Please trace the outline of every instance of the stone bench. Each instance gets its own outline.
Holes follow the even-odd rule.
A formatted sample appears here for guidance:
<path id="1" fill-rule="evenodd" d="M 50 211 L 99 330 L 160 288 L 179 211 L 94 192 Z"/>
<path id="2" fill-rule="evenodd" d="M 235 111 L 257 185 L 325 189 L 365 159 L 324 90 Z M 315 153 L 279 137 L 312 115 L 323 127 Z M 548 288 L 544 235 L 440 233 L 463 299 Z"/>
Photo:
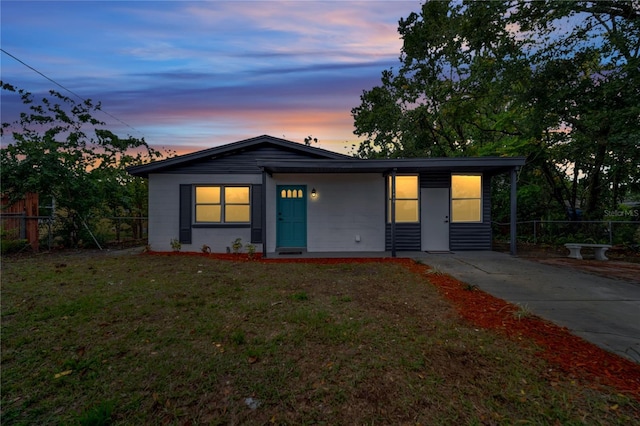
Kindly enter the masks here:
<path id="1" fill-rule="evenodd" d="M 586 247 L 590 248 L 594 248 L 595 254 L 595 259 L 600 260 L 609 260 L 605 255 L 606 251 L 611 247 L 611 245 L 601 244 L 594 244 L 572 243 L 568 243 L 563 245 L 570 250 L 568 257 L 578 259 L 583 259 L 581 252 L 581 248 Z"/>

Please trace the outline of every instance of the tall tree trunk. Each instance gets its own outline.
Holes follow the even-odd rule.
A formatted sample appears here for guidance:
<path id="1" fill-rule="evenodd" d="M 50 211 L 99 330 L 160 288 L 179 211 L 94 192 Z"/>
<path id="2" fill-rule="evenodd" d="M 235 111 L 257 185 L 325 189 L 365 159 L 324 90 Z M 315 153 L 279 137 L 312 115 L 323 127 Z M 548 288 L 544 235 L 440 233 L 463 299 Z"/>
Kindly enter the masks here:
<path id="1" fill-rule="evenodd" d="M 571 212 L 572 220 L 577 220 L 577 214 L 576 209 L 578 192 L 578 188 L 579 172 L 580 169 L 578 161 L 574 163 L 573 178 L 571 188 L 571 197 L 569 203 L 572 207 Z"/>
<path id="2" fill-rule="evenodd" d="M 563 209 L 568 219 L 573 221 L 577 220 L 577 216 L 575 204 L 570 204 L 571 200 L 567 189 L 563 182 L 562 177 L 558 175 L 557 170 L 546 160 L 542 162 L 541 169 L 551 191 L 553 197 Z M 570 209 L 567 209 L 567 202 L 569 202 Z"/>
<path id="3" fill-rule="evenodd" d="M 600 216 L 599 211 L 600 201 L 602 190 L 601 181 L 602 173 L 602 169 L 606 155 L 607 146 L 606 142 L 599 142 L 597 148 L 593 166 L 590 173 L 588 181 L 585 211 L 585 217 L 590 218 L 595 218 Z"/>

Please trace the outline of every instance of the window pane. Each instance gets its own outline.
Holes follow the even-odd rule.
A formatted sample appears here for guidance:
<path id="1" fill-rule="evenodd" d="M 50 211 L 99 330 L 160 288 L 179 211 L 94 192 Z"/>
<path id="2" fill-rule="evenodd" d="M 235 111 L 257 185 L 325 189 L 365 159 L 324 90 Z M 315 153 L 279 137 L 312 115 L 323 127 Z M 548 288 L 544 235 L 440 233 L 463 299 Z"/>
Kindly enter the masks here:
<path id="1" fill-rule="evenodd" d="M 196 211 L 195 209 L 196 217 L 196 222 L 221 222 L 221 205 L 196 205 Z"/>
<path id="2" fill-rule="evenodd" d="M 281 198 L 286 198 L 286 190 L 283 189 L 281 192 Z"/>
<path id="3" fill-rule="evenodd" d="M 225 222 L 250 222 L 250 209 L 248 205 L 226 205 L 225 208 Z"/>
<path id="4" fill-rule="evenodd" d="M 452 200 L 452 220 L 455 222 L 477 222 L 481 221 L 481 203 L 479 199 L 474 199 L 470 200 Z"/>
<path id="5" fill-rule="evenodd" d="M 452 198 L 456 199 L 459 198 L 481 198 L 481 176 L 475 175 L 452 175 Z"/>
<path id="6" fill-rule="evenodd" d="M 220 187 L 214 186 L 199 186 L 195 188 L 196 194 L 196 203 L 213 203 L 215 204 L 220 203 Z"/>
<path id="7" fill-rule="evenodd" d="M 396 200 L 396 223 L 407 222 L 418 222 L 418 204 L 417 200 Z"/>
<path id="8" fill-rule="evenodd" d="M 418 176 L 395 176 L 396 186 L 396 205 L 395 220 L 397 223 L 408 222 L 419 222 L 418 201 Z M 391 191 L 392 177 L 390 176 L 388 180 L 389 189 L 388 212 L 388 222 L 391 222 L 391 199 L 392 195 Z"/>
<path id="9" fill-rule="evenodd" d="M 418 180 L 417 176 L 396 176 L 396 199 L 418 199 Z"/>
<path id="10" fill-rule="evenodd" d="M 249 187 L 225 187 L 225 203 L 240 204 L 249 204 Z"/>

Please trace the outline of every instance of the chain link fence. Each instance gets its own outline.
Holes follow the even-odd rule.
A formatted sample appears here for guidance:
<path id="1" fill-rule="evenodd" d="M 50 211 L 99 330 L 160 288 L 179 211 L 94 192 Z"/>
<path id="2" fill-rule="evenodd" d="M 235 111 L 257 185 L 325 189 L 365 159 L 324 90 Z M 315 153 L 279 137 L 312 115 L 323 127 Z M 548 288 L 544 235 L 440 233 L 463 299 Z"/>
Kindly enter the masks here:
<path id="1" fill-rule="evenodd" d="M 586 243 L 620 245 L 638 250 L 640 246 L 640 221 L 567 221 L 545 220 L 536 220 L 532 221 L 517 222 L 517 241 L 538 244 L 544 244 L 559 245 L 567 243 Z M 493 237 L 498 240 L 509 238 L 510 224 L 493 222 Z"/>
<path id="2" fill-rule="evenodd" d="M 595 243 L 625 246 L 636 251 L 640 250 L 640 221 L 576 221 L 536 220 L 517 222 L 517 233 L 518 241 L 536 244 L 560 245 L 573 242 L 582 243 Z M 38 216 L 28 216 L 18 213 L 2 213 L 0 218 L 2 241 L 2 253 L 24 250 L 50 250 L 69 246 L 69 228 L 62 217 Z M 146 217 L 105 217 L 83 222 L 81 228 L 76 230 L 79 246 L 98 248 L 122 248 L 136 246 L 143 246 L 147 244 L 148 221 Z M 493 239 L 509 241 L 510 224 L 493 222 Z"/>
<path id="3" fill-rule="evenodd" d="M 30 216 L 20 213 L 1 213 L 0 217 L 2 244 L 2 253 L 17 252 L 27 250 L 37 251 L 44 250 L 51 250 L 71 246 L 70 239 L 76 241 L 77 246 L 89 248 L 123 248 L 135 246 L 142 246 L 147 244 L 148 221 L 146 217 L 113 217 L 93 218 L 87 221 L 83 221 L 78 229 L 70 229 L 67 218 L 59 216 L 55 217 L 47 216 Z M 74 238 L 69 238 L 72 233 Z"/>

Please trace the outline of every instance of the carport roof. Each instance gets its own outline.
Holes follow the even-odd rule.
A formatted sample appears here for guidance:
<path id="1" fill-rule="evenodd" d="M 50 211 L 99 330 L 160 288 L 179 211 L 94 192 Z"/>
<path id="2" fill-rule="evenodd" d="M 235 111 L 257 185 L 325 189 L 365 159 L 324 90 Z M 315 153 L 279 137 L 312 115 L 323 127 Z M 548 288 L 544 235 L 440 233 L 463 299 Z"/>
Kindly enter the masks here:
<path id="1" fill-rule="evenodd" d="M 257 160 L 258 166 L 270 174 L 279 173 L 389 173 L 395 170 L 400 173 L 436 171 L 480 172 L 503 173 L 525 164 L 525 157 L 455 157 L 451 158 L 425 158 L 403 159 L 374 159 L 370 160 L 358 159 L 324 159 L 302 160 Z"/>

